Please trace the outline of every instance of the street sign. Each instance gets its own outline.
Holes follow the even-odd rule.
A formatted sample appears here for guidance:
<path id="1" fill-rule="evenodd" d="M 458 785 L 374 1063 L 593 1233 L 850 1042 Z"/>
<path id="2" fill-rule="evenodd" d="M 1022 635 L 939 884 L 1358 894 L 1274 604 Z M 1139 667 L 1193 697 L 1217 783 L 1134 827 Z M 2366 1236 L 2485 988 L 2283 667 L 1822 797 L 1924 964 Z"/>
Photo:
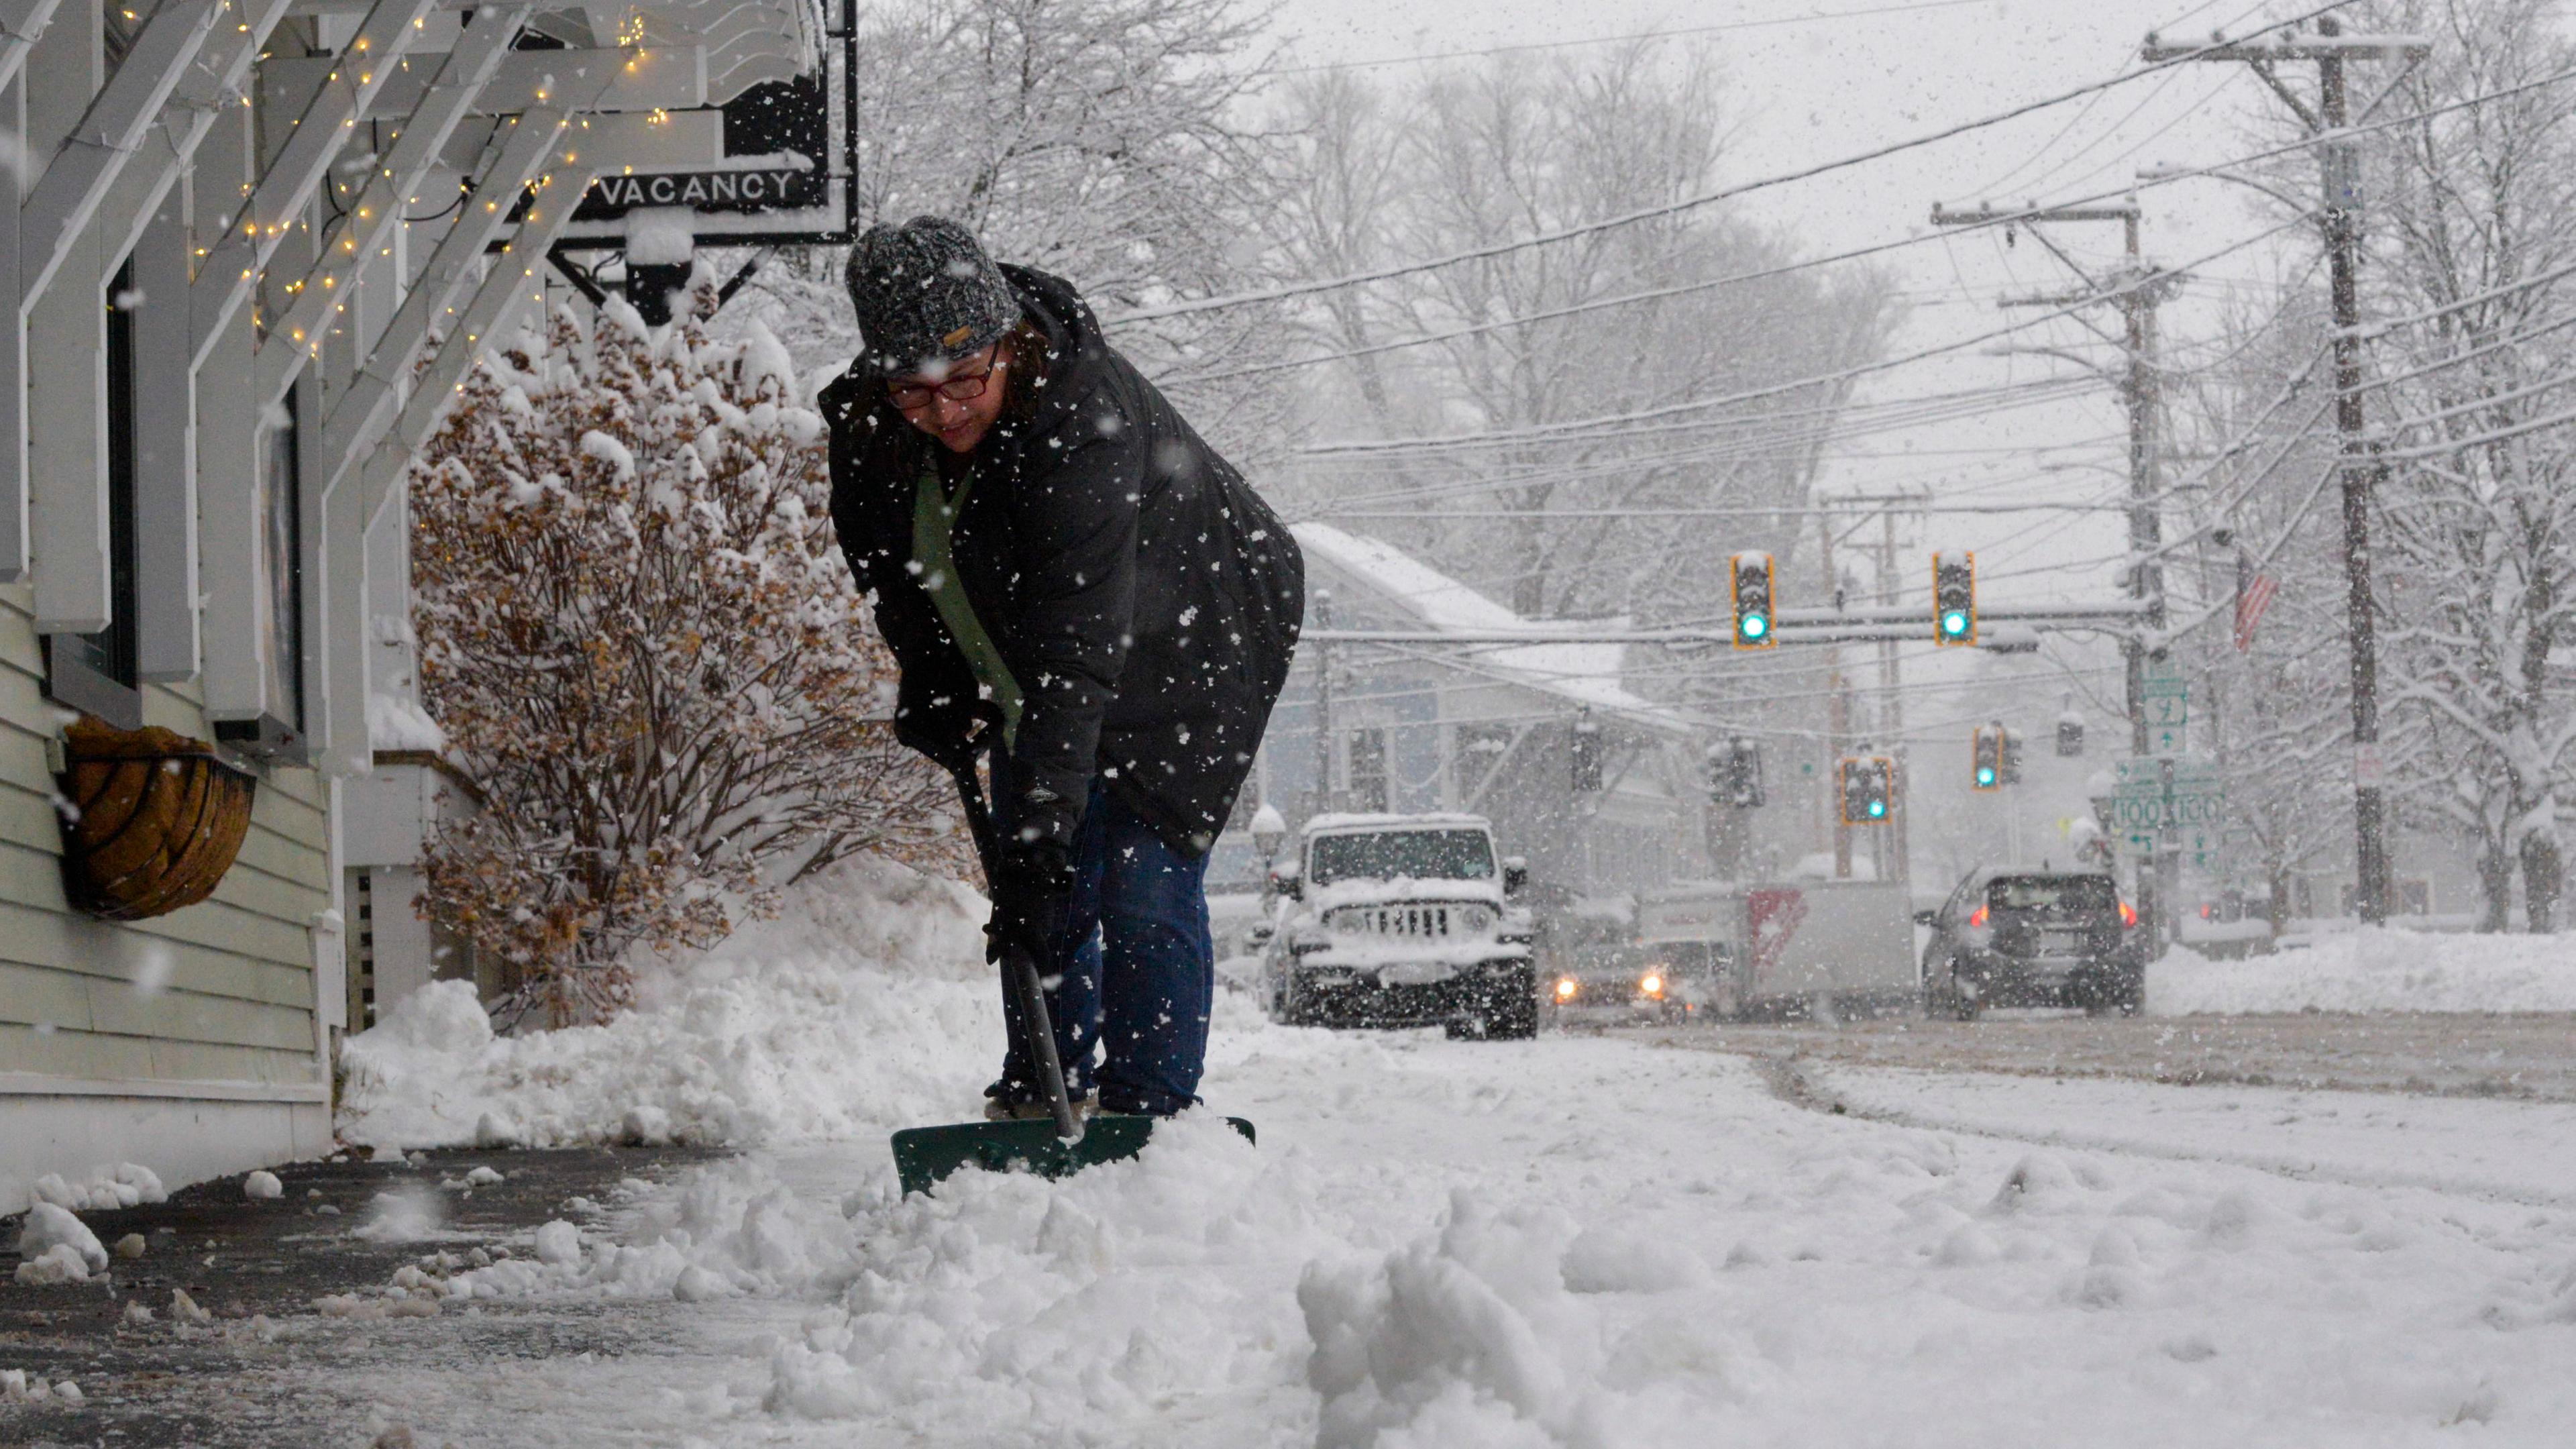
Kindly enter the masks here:
<path id="1" fill-rule="evenodd" d="M 2188 681 L 2179 662 L 2169 656 L 2161 659 L 2151 656 L 2142 662 L 2141 693 L 2148 696 L 2167 695 L 2188 695 Z"/>
<path id="2" fill-rule="evenodd" d="M 2182 726 L 2188 722 L 2188 697 L 2184 694 L 2160 694 L 2146 696 L 2143 700 L 2147 722 L 2152 726 Z"/>
<path id="3" fill-rule="evenodd" d="M 2103 824 L 2118 838 L 2122 849 L 2132 855 L 2151 856 L 2162 851 L 2188 851 L 2204 866 L 2217 847 L 2225 812 L 2224 784 L 2215 761 L 2205 756 L 2164 756 L 2115 760 L 2114 790 L 2110 798 L 2112 818 Z"/>

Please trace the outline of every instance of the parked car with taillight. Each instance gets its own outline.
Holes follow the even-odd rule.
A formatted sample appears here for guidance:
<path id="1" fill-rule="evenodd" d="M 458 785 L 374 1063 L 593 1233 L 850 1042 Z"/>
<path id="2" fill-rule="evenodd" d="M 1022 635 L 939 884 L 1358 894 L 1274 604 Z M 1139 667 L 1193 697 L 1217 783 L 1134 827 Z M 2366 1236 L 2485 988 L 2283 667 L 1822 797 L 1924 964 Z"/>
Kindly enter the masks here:
<path id="1" fill-rule="evenodd" d="M 1922 960 L 1926 1014 L 1971 1019 L 1989 1006 L 2079 1006 L 2091 1013 L 2135 1013 L 2144 1003 L 2145 948 L 2135 908 L 2121 898 L 2113 877 L 2098 871 L 2033 871 L 1983 867 L 1969 874 L 1942 905 L 1922 918 L 1933 929 Z"/>

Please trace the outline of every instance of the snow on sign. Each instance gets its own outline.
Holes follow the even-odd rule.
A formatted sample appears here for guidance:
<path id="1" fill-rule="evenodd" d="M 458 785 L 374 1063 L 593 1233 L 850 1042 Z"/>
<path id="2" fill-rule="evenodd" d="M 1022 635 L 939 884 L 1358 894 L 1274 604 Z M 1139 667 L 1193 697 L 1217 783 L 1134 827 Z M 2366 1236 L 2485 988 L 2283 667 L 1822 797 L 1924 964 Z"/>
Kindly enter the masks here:
<path id="1" fill-rule="evenodd" d="M 562 250 L 625 249 L 637 214 L 675 209 L 687 213 L 687 232 L 698 245 L 828 243 L 845 240 L 850 232 L 847 116 L 832 85 L 845 58 L 805 75 L 757 84 L 721 107 L 669 113 L 665 122 L 683 133 L 702 133 L 711 159 L 602 177 L 586 193 L 566 230 Z"/>

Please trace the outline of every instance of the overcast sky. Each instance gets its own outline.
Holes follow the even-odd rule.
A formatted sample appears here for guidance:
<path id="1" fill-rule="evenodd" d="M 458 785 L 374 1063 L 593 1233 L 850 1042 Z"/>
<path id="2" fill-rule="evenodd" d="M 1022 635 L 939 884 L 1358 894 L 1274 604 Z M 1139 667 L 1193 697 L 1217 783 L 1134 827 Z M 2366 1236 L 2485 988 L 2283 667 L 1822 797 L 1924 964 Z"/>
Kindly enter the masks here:
<path id="1" fill-rule="evenodd" d="M 1718 5 L 1646 0 L 1517 0 L 1389 5 L 1382 0 L 1284 0 L 1278 19 L 1302 63 L 1360 63 L 1503 46 L 1587 41 L 1651 31 L 1696 31 L 1729 62 L 1741 130 L 1721 180 L 1734 183 L 1791 171 L 1995 114 L 2136 67 L 2137 46 L 2150 29 L 2193 40 L 2262 23 L 2249 0 L 1914 0 L 1738 0 Z M 2067 200 L 2128 186 L 2143 163 L 2210 164 L 2243 151 L 2268 94 L 2240 65 L 2179 66 L 2100 95 L 1747 199 L 1746 213 L 1787 229 L 1809 256 L 1927 233 L 1931 204 Z M 1921 488 L 1954 501 L 2100 501 L 2124 488 L 2123 416 L 2107 387 L 2070 400 L 1854 438 L 1836 447 L 1827 490 Z M 1930 517 L 1906 529 L 1911 549 L 1975 548 L 1987 598 L 2098 597 L 2113 590 L 2111 560 L 2125 545 L 2118 514 L 2027 513 Z M 1913 307 L 1896 352 L 1937 346 L 2005 325 L 2004 294 L 2065 290 L 2076 279 L 2025 235 L 2011 248 L 1993 231 L 1949 234 L 1883 258 Z M 2147 255 L 2169 266 L 2197 260 L 2272 227 L 2250 192 L 2198 180 L 2144 191 Z M 1866 384 L 1861 399 L 1889 399 L 2070 374 L 2070 364 L 2033 356 L 1991 356 L 1982 348 L 1905 365 Z M 2283 265 L 2279 248 L 2257 245 L 2195 269 L 2197 283 L 2163 318 L 2169 358 L 2188 362 L 2214 336 L 2213 301 Z M 2117 254 L 2120 228 L 2095 223 L 2052 233 L 2087 266 Z M 2054 322 L 2027 340 L 2072 345 L 2086 336 L 2074 322 Z M 1392 83 L 1422 68 L 1407 62 L 1367 68 Z M 1927 569 L 1909 560 L 1899 575 L 1919 592 Z"/>

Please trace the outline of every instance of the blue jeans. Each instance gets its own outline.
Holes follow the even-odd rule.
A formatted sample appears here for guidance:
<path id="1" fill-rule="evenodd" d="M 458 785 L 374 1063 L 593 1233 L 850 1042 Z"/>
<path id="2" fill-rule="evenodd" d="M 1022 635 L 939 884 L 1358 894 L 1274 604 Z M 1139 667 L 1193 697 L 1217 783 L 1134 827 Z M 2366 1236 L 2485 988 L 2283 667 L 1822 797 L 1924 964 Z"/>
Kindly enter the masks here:
<path id="1" fill-rule="evenodd" d="M 1075 1098 L 1097 1088 L 1102 1110 L 1167 1115 L 1194 1104 L 1203 1068 L 1213 987 L 1213 948 L 1203 887 L 1205 860 L 1179 854 L 1097 779 L 1070 849 L 1075 881 L 1064 930 L 1039 965 L 1059 1055 Z M 1037 1070 L 1020 1049 L 1020 1016 L 1007 990 L 1003 993 L 1010 1040 L 997 1093 L 1014 1098 L 1042 1098 Z M 997 779 L 998 824 L 1007 838 L 1010 791 Z"/>

